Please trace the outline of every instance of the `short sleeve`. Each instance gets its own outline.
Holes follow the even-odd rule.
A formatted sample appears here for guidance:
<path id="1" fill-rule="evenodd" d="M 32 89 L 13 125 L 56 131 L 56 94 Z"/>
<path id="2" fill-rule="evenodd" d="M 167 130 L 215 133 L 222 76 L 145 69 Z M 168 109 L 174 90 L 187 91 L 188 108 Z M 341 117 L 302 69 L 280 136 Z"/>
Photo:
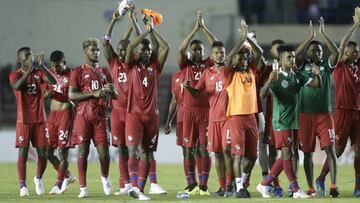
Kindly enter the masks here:
<path id="1" fill-rule="evenodd" d="M 69 85 L 78 88 L 80 87 L 79 70 L 77 67 L 75 70 L 71 72 L 70 80 L 69 81 Z"/>
<path id="2" fill-rule="evenodd" d="M 22 77 L 22 74 L 20 72 L 16 71 L 12 72 L 9 74 L 9 80 L 11 85 L 16 82 L 16 81 Z"/>

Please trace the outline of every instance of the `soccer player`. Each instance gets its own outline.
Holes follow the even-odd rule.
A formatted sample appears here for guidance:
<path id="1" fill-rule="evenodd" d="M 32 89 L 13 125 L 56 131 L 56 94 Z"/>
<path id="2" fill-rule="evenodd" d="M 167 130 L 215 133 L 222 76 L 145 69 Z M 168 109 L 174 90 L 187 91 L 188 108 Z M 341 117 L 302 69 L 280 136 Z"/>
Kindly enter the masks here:
<path id="1" fill-rule="evenodd" d="M 44 90 L 45 98 L 50 98 L 51 100 L 50 111 L 47 123 L 47 135 L 49 140 L 48 151 L 48 159 L 57 171 L 57 179 L 55 185 L 48 194 L 60 194 L 66 191 L 69 184 L 75 182 L 76 177 L 71 174 L 68 169 L 68 162 L 69 148 L 73 146 L 72 140 L 73 130 L 74 113 L 73 108 L 75 104 L 69 100 L 68 95 L 69 83 L 71 71 L 66 65 L 64 52 L 56 50 L 51 53 L 50 58 L 51 65 L 53 74 L 57 82 L 55 85 L 50 85 Z M 55 156 L 54 152 L 58 147 L 59 158 Z"/>
<path id="2" fill-rule="evenodd" d="M 278 49 L 281 67 L 281 72 L 273 71 L 261 91 L 263 96 L 270 89 L 274 99 L 272 124 L 274 133 L 276 148 L 281 150 L 281 158 L 277 159 L 273 165 L 270 172 L 256 188 L 264 198 L 269 198 L 269 186 L 275 176 L 277 178 L 283 169 L 290 183 L 290 187 L 293 192 L 293 198 L 309 198 L 310 196 L 300 190 L 292 163 L 293 155 L 292 150 L 294 138 L 293 135 L 293 129 L 297 129 L 297 122 L 296 107 L 298 98 L 297 97 L 301 87 L 308 85 L 314 87 L 321 85 L 321 81 L 318 68 L 314 65 L 312 65 L 312 73 L 311 77 L 306 75 L 305 76 L 294 72 L 293 69 L 295 66 L 295 51 L 292 46 L 282 45 Z"/>
<path id="3" fill-rule="evenodd" d="M 157 91 L 159 79 L 169 51 L 169 45 L 153 28 L 151 18 L 146 25 L 146 31 L 135 38 L 127 47 L 125 61 L 125 70 L 129 79 L 128 86 L 128 111 L 126 117 L 126 124 L 125 129 L 126 143 L 129 152 L 128 167 L 130 177 L 130 181 L 133 188 L 129 192 L 131 197 L 141 200 L 149 200 L 150 198 L 144 195 L 143 192 L 150 167 L 150 163 L 154 158 L 154 152 L 157 148 L 159 129 L 159 112 L 157 104 Z M 160 48 L 156 58 L 151 58 L 152 52 L 152 47 L 149 40 L 145 39 L 152 31 L 159 44 Z M 139 151 L 140 147 L 140 161 L 138 161 Z M 136 59 L 135 54 L 138 56 Z"/>
<path id="4" fill-rule="evenodd" d="M 31 49 L 28 47 L 22 47 L 17 52 L 17 56 L 20 66 L 17 70 L 10 73 L 9 78 L 10 83 L 13 88 L 16 99 L 17 109 L 16 136 L 16 142 L 15 147 L 19 148 L 18 161 L 18 172 L 20 188 L 20 197 L 28 196 L 29 194 L 26 184 L 26 164 L 30 142 L 36 148 L 38 156 L 37 168 L 37 172 L 34 178 L 35 188 L 38 195 L 44 194 L 44 188 L 42 180 L 42 176 L 46 168 L 47 160 L 46 152 L 47 142 L 45 130 L 46 126 L 46 118 L 44 106 L 43 92 L 42 92 L 41 87 L 46 81 L 56 85 L 56 81 L 44 64 L 44 56 L 42 53 L 38 54 L 38 68 L 33 67 L 33 62 L 34 58 Z"/>
<path id="5" fill-rule="evenodd" d="M 335 149 L 337 157 L 341 156 L 345 149 L 348 138 L 350 139 L 355 151 L 354 163 L 355 177 L 355 186 L 353 196 L 360 197 L 360 129 L 359 125 L 360 121 L 360 74 L 357 68 L 360 66 L 359 53 L 359 48 L 356 42 L 350 41 L 351 37 L 359 26 L 360 24 L 360 8 L 357 7 L 353 18 L 354 22 L 353 26 L 349 29 L 341 41 L 339 49 L 339 60 L 333 73 L 335 84 L 335 91 L 336 95 L 335 100 L 336 105 L 335 108 Z M 316 181 L 317 185 L 322 186 L 325 192 L 325 178 L 328 172 L 333 167 L 331 161 L 328 157 L 319 176 Z"/>
<path id="6" fill-rule="evenodd" d="M 98 64 L 100 52 L 99 44 L 99 40 L 95 38 L 88 38 L 83 43 L 83 49 L 85 57 L 85 63 L 80 66 L 75 68 L 72 73 L 69 84 L 69 99 L 77 101 L 76 113 L 74 127 L 75 132 L 78 138 L 78 171 L 80 186 L 79 198 L 83 198 L 88 196 L 86 180 L 87 162 L 91 140 L 92 139 L 98 153 L 101 167 L 101 178 L 105 195 L 110 195 L 112 191 L 111 184 L 109 177 L 109 166 L 110 162 L 109 151 L 109 143 L 107 131 L 106 102 L 106 96 L 110 95 L 113 99 L 117 98 L 117 93 L 112 83 L 111 76 L 107 68 L 100 67 Z"/>
<path id="7" fill-rule="evenodd" d="M 247 185 L 246 184 L 253 167 L 257 158 L 258 126 L 255 115 L 258 111 L 255 75 L 257 71 L 258 65 L 262 56 L 262 50 L 251 38 L 247 37 L 248 29 L 245 21 L 241 21 L 241 27 L 239 31 L 240 36 L 239 40 L 226 58 L 225 68 L 225 73 L 226 81 L 225 85 L 228 97 L 228 103 L 226 115 L 228 117 L 223 130 L 226 132 L 226 136 L 230 136 L 231 140 L 231 152 L 234 157 L 233 169 L 234 171 L 236 186 L 236 192 L 235 196 L 238 198 L 250 198 L 250 193 L 246 190 Z M 250 59 L 250 47 L 244 46 L 245 39 L 247 41 L 254 53 L 252 59 Z"/>
<path id="8" fill-rule="evenodd" d="M 271 94 L 264 95 L 259 96 L 266 101 L 265 114 L 265 127 L 263 141 L 260 136 L 258 139 L 268 145 L 269 153 L 268 160 L 268 164 L 271 169 L 276 159 L 278 154 L 275 145 L 275 139 L 272 124 L 273 103 L 273 99 Z M 260 89 L 268 79 L 273 69 L 274 62 L 278 67 L 279 55 L 277 50 L 280 45 L 286 44 L 282 39 L 278 39 L 272 41 L 272 45 L 270 51 L 270 55 L 273 61 L 272 63 L 266 65 L 260 77 Z M 278 177 L 274 177 L 273 182 L 274 189 L 273 192 L 275 197 L 283 197 L 283 190 L 280 185 Z M 260 159 L 261 155 L 260 146 L 259 148 L 259 163 L 261 163 Z M 262 173 L 263 177 L 267 175 L 268 171 Z"/>
<path id="9" fill-rule="evenodd" d="M 215 163 L 220 186 L 219 190 L 211 195 L 223 197 L 226 191 L 226 183 L 231 184 L 233 177 L 233 173 L 230 149 L 230 137 L 226 137 L 226 134 L 222 132 L 226 119 L 227 93 L 224 87 L 225 81 L 224 69 L 225 55 L 225 48 L 222 42 L 216 40 L 212 45 L 210 57 L 214 64 L 211 68 L 205 69 L 199 81 L 195 87 L 189 86 L 189 81 L 185 81 L 183 84 L 184 88 L 188 89 L 191 94 L 196 97 L 204 90 L 208 96 L 210 107 L 209 112 L 208 139 L 207 148 L 209 152 L 215 152 Z M 227 156 L 227 160 L 231 161 L 225 162 L 224 156 Z"/>
<path id="10" fill-rule="evenodd" d="M 331 54 L 327 60 L 322 60 L 323 54 L 323 50 L 322 45 L 319 41 L 313 40 L 315 33 L 310 23 L 310 35 L 299 47 L 296 51 L 297 62 L 301 61 L 301 57 L 306 47 L 307 58 L 297 70 L 303 74 L 311 74 L 311 65 L 312 63 L 319 67 L 320 67 L 320 74 L 323 83 L 321 87 L 302 87 L 299 93 L 299 102 L 298 106 L 299 110 L 299 129 L 298 131 L 300 148 L 304 153 L 304 168 L 309 189 L 305 192 L 309 195 L 315 196 L 316 192 L 313 186 L 313 154 L 315 150 L 316 141 L 316 137 L 319 138 L 321 149 L 326 152 L 327 159 L 330 164 L 331 180 L 330 195 L 336 198 L 339 194 L 336 185 L 337 159 L 335 155 L 334 144 L 335 135 L 334 126 L 334 121 L 332 113 L 332 101 L 331 93 L 332 73 L 337 62 L 339 51 L 335 44 L 327 35 L 325 31 L 325 25 L 324 20 L 321 16 L 320 20 L 319 33 L 324 40 L 331 53 Z M 325 195 L 324 186 L 318 183 L 317 193 L 320 197 Z"/>

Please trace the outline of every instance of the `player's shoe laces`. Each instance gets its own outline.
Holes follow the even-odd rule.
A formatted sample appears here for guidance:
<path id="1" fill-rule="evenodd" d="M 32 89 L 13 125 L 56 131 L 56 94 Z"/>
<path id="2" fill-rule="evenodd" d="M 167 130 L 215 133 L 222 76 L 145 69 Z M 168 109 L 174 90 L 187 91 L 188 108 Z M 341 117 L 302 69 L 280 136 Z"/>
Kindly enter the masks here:
<path id="1" fill-rule="evenodd" d="M 106 195 L 110 195 L 112 192 L 112 187 L 109 177 L 105 177 L 101 176 L 101 180 L 103 185 L 103 190 L 105 194 Z"/>
<path id="2" fill-rule="evenodd" d="M 355 197 L 360 197 L 360 189 L 356 190 L 354 190 L 353 195 Z"/>
<path id="3" fill-rule="evenodd" d="M 88 192 L 86 187 L 80 187 L 80 192 L 78 196 L 78 198 L 84 198 L 88 196 Z"/>
<path id="4" fill-rule="evenodd" d="M 310 198 L 311 196 L 306 194 L 306 193 L 300 190 L 296 191 L 298 192 L 293 192 L 293 197 L 294 199 L 301 198 Z"/>
<path id="5" fill-rule="evenodd" d="M 38 179 L 37 177 L 34 177 L 35 189 L 37 194 L 39 195 L 43 195 L 45 193 L 43 184 L 42 179 Z"/>
<path id="6" fill-rule="evenodd" d="M 119 191 L 114 193 L 116 195 L 127 195 L 129 190 L 133 187 L 130 185 L 132 184 L 128 183 L 124 185 L 124 188 L 119 188 Z"/>
<path id="7" fill-rule="evenodd" d="M 330 188 L 330 193 L 329 193 L 332 198 L 337 198 L 339 196 L 339 192 L 337 187 L 335 188 Z"/>
<path id="8" fill-rule="evenodd" d="M 128 193 L 129 195 L 130 196 L 135 199 L 141 200 L 143 201 L 150 200 L 150 198 L 146 196 L 141 192 L 140 192 L 139 188 L 135 187 L 132 187 L 134 188 L 130 189 Z"/>
<path id="9" fill-rule="evenodd" d="M 309 188 L 306 192 L 306 194 L 312 197 L 315 197 L 316 196 L 316 192 L 313 188 Z"/>
<path id="10" fill-rule="evenodd" d="M 211 193 L 211 196 L 216 197 L 224 197 L 226 190 L 222 188 L 219 188 L 219 190 L 213 193 Z"/>
<path id="11" fill-rule="evenodd" d="M 159 184 L 155 183 L 151 183 L 150 185 L 149 194 L 165 194 L 168 192 L 164 190 Z"/>
<path id="12" fill-rule="evenodd" d="M 50 190 L 49 194 L 52 195 L 57 195 L 62 193 L 60 188 L 56 185 Z"/>
<path id="13" fill-rule="evenodd" d="M 269 193 L 269 187 L 267 186 L 265 186 L 260 183 L 260 184 L 257 185 L 256 188 L 257 191 L 261 193 L 259 194 L 261 194 L 263 198 L 269 198 L 271 197 Z"/>
<path id="14" fill-rule="evenodd" d="M 69 185 L 75 182 L 76 181 L 76 177 L 74 175 L 70 174 L 71 175 L 67 178 L 64 178 L 63 185 L 62 183 L 61 189 L 61 193 L 63 193 L 68 189 Z"/>
<path id="15" fill-rule="evenodd" d="M 317 195 L 320 197 L 324 197 L 326 194 L 325 185 L 325 181 L 316 180 L 317 191 Z"/>
<path id="16" fill-rule="evenodd" d="M 283 189 L 280 187 L 274 187 L 273 191 L 274 197 L 278 197 L 279 198 L 283 197 L 284 193 Z"/>
<path id="17" fill-rule="evenodd" d="M 27 187 L 25 186 L 23 186 L 20 190 L 20 197 L 22 197 L 29 196 L 29 192 Z"/>

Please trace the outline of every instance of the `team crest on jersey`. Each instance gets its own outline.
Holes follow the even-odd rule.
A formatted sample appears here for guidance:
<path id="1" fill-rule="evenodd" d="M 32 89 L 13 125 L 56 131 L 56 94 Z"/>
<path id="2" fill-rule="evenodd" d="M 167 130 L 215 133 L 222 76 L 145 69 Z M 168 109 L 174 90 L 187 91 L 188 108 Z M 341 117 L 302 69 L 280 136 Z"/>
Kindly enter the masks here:
<path id="1" fill-rule="evenodd" d="M 205 68 L 205 64 L 200 64 L 200 68 L 202 69 Z"/>
<path id="2" fill-rule="evenodd" d="M 34 78 L 34 79 L 38 81 L 40 78 L 40 76 L 39 75 L 35 75 Z"/>
<path id="3" fill-rule="evenodd" d="M 84 79 L 89 78 L 91 76 L 88 74 L 87 73 L 84 77 Z"/>
<path id="4" fill-rule="evenodd" d="M 153 73 L 153 69 L 150 65 L 147 69 L 147 70 L 149 73 Z"/>
<path id="5" fill-rule="evenodd" d="M 281 82 L 281 86 L 284 88 L 287 88 L 289 85 L 287 81 L 286 80 L 282 80 Z"/>
<path id="6" fill-rule="evenodd" d="M 18 140 L 21 144 L 24 140 L 24 137 L 23 136 L 19 136 Z"/>
<path id="7" fill-rule="evenodd" d="M 237 144 L 235 147 L 236 151 L 240 151 L 240 147 L 241 149 L 240 144 Z"/>
<path id="8" fill-rule="evenodd" d="M 68 83 L 68 78 L 65 77 L 63 80 L 63 83 L 66 83 L 64 84 Z"/>

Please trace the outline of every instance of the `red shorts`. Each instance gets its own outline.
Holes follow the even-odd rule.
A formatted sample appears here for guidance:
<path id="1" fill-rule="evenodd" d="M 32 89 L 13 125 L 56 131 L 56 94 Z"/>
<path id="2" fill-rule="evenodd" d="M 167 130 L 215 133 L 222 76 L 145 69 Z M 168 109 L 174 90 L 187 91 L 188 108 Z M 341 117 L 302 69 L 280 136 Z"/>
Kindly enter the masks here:
<path id="1" fill-rule="evenodd" d="M 186 147 L 194 147 L 198 144 L 201 144 L 206 145 L 207 143 L 207 138 L 206 134 L 208 125 L 208 117 L 209 115 L 208 110 L 200 111 L 193 111 L 185 109 L 183 111 L 183 146 Z"/>
<path id="2" fill-rule="evenodd" d="M 274 132 L 272 126 L 272 122 L 271 117 L 266 116 L 265 121 L 265 126 L 263 139 L 263 143 L 268 144 L 274 146 L 275 146 L 275 141 Z"/>
<path id="3" fill-rule="evenodd" d="M 342 146 L 346 145 L 348 139 L 349 137 L 351 141 L 351 145 L 357 144 L 356 145 L 360 144 L 360 111 L 352 110 L 336 109 L 335 116 L 335 123 L 336 145 L 338 145 Z"/>
<path id="4" fill-rule="evenodd" d="M 110 121 L 111 127 L 112 141 L 112 145 L 116 147 L 117 147 L 120 145 L 124 145 L 126 144 L 125 137 L 125 126 L 127 110 L 125 109 L 117 109 L 113 108 L 111 112 L 111 117 Z"/>
<path id="5" fill-rule="evenodd" d="M 159 114 L 147 115 L 143 115 L 136 113 L 127 113 L 126 118 L 126 128 L 125 126 L 126 144 L 128 146 L 138 146 L 141 142 L 143 150 L 148 151 L 156 151 L 158 142 L 159 128 Z"/>
<path id="6" fill-rule="evenodd" d="M 256 118 L 254 114 L 250 115 L 232 116 L 228 118 L 225 124 L 224 129 L 229 132 L 231 139 L 231 146 L 233 155 L 239 155 L 252 158 L 256 158 L 257 156 L 258 133 L 258 128 Z"/>
<path id="7" fill-rule="evenodd" d="M 88 119 L 85 117 L 81 115 L 77 114 L 75 118 L 74 130 L 77 136 L 79 145 L 84 144 L 85 144 L 89 145 L 91 140 L 92 139 L 95 146 L 99 145 L 102 146 L 108 146 L 109 144 L 109 139 L 107 130 L 107 120 L 103 119 L 104 120 L 92 119 Z"/>
<path id="8" fill-rule="evenodd" d="M 76 136 L 73 133 L 74 111 L 71 109 L 64 109 L 66 110 L 50 111 L 47 123 L 47 134 L 49 141 L 49 146 L 53 148 L 68 148 L 73 147 L 72 138 L 72 136 Z"/>
<path id="9" fill-rule="evenodd" d="M 225 121 L 219 121 L 215 122 L 209 122 L 208 129 L 208 137 L 207 150 L 210 152 L 214 152 L 218 153 L 222 152 L 224 147 L 230 146 L 230 142 L 228 145 L 227 140 L 226 133 L 223 129 L 225 124 Z"/>
<path id="10" fill-rule="evenodd" d="M 181 121 L 179 122 L 177 122 L 176 125 L 176 143 L 178 146 L 182 146 L 183 142 L 183 135 L 182 137 L 183 131 L 183 122 Z"/>
<path id="11" fill-rule="evenodd" d="M 39 148 L 46 147 L 47 147 L 48 140 L 47 140 L 45 131 L 46 125 L 45 123 L 36 123 L 26 124 L 17 122 L 16 125 L 16 141 L 15 146 L 16 148 L 23 147 L 29 147 L 31 141 L 33 147 Z"/>
<path id="12" fill-rule="evenodd" d="M 304 152 L 314 152 L 316 144 L 316 136 L 319 138 L 321 150 L 328 146 L 333 145 L 335 136 L 334 125 L 334 121 L 333 117 L 331 113 L 299 113 L 299 125 L 298 136 L 301 150 Z"/>
<path id="13" fill-rule="evenodd" d="M 275 143 L 276 150 L 277 149 L 281 149 L 285 147 L 287 147 L 292 148 L 295 142 L 293 141 L 295 140 L 294 135 L 294 130 L 290 129 L 286 130 L 274 131 Z"/>

